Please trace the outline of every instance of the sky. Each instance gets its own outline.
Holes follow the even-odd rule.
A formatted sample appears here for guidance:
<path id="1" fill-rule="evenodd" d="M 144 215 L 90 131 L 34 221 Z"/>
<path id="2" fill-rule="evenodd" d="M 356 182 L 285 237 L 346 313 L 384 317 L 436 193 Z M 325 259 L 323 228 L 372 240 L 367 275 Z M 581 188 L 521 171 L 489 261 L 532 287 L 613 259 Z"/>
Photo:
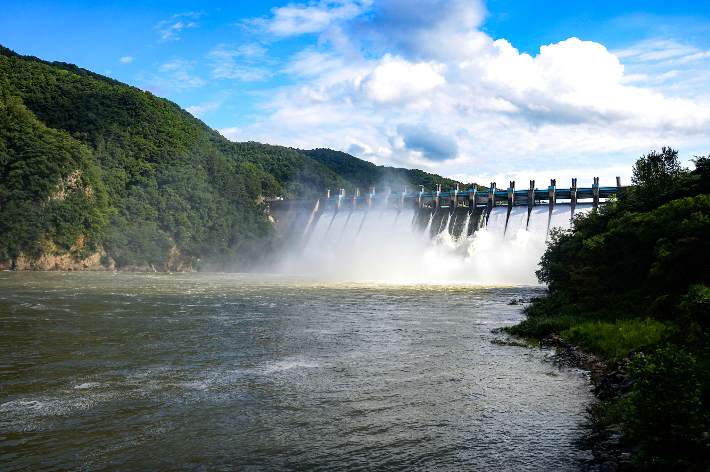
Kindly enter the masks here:
<path id="1" fill-rule="evenodd" d="M 692 157 L 710 154 L 710 1 L 613 1 L 577 2 L 501 0 L 353 0 L 325 1 L 131 2 L 0 1 L 0 44 L 21 54 L 72 63 L 174 101 L 231 140 L 260 142 L 307 149 L 323 147 L 344 151 L 377 164 L 421 169 L 461 180 L 506 187 L 511 179 L 526 189 L 531 178 L 542 188 L 554 177 L 560 186 L 575 176 L 583 186 L 599 175 L 602 185 L 615 185 L 615 175 L 628 184 L 636 158 L 667 145 L 679 150 L 683 163 L 692 168 Z"/>

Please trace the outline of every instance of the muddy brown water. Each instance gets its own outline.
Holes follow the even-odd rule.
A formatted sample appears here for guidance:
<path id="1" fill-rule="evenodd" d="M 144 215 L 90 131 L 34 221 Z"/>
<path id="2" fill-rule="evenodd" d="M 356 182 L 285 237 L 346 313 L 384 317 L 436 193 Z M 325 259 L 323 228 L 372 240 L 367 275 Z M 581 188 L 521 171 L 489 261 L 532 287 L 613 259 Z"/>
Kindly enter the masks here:
<path id="1" fill-rule="evenodd" d="M 462 285 L 411 285 L 326 283 L 263 275 L 205 274 L 34 273 L 1 272 L 0 277 L 0 470 L 494 470 L 548 471 L 575 470 L 590 454 L 574 446 L 580 436 L 585 404 L 591 396 L 580 373 L 551 366 L 543 350 L 492 344 L 492 328 L 516 323 L 523 315 L 508 301 L 540 294 L 539 287 L 482 287 Z"/>

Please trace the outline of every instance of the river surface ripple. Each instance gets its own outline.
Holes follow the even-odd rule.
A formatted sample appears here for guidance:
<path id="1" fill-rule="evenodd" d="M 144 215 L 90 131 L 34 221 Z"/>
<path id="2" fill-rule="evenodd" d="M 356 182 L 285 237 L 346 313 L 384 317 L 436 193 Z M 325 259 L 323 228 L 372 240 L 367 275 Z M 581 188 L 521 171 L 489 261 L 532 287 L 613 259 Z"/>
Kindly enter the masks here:
<path id="1" fill-rule="evenodd" d="M 512 324 L 521 318 L 519 307 L 506 305 L 512 299 L 539 295 L 541 288 L 316 283 L 259 275 L 79 273 L 0 273 L 0 470 L 481 470 L 575 470 L 590 454 L 575 447 L 589 394 L 588 386 L 577 371 L 555 368 L 545 360 L 546 350 L 493 345 L 491 328 Z"/>

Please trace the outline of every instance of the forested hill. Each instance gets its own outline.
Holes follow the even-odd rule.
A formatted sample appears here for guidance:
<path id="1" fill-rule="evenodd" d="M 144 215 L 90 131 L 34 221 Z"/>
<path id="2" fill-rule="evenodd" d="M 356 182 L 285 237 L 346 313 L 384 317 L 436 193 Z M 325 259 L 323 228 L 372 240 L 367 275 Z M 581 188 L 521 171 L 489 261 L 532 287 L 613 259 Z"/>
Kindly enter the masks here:
<path id="1" fill-rule="evenodd" d="M 299 150 L 297 151 L 327 166 L 336 172 L 347 181 L 362 189 L 366 189 L 370 187 L 389 186 L 395 191 L 399 191 L 402 186 L 424 185 L 426 189 L 432 190 L 435 184 L 441 184 L 443 191 L 451 190 L 455 184 L 464 185 L 457 181 L 445 178 L 416 169 L 411 169 L 379 166 L 357 158 L 344 152 L 327 149 L 320 148 L 311 150 Z"/>
<path id="2" fill-rule="evenodd" d="M 174 103 L 71 64 L 44 61 L 33 56 L 21 56 L 0 45 L 0 266 L 52 267 L 51 257 L 69 254 L 75 262 L 102 253 L 102 264 L 120 267 L 151 266 L 159 270 L 195 267 L 207 260 L 213 269 L 226 260 L 234 267 L 251 262 L 269 250 L 273 235 L 265 210 L 256 203 L 263 196 L 303 197 L 321 195 L 325 188 L 353 188 L 359 185 L 348 182 L 337 169 L 293 149 L 251 142 L 234 144 Z"/>

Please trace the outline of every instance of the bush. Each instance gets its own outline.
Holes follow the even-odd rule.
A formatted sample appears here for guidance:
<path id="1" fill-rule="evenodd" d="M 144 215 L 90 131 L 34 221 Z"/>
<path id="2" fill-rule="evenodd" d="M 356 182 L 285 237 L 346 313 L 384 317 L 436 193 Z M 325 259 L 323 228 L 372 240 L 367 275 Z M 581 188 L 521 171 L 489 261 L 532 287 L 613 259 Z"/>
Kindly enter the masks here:
<path id="1" fill-rule="evenodd" d="M 707 443 L 700 440 L 708 422 L 708 415 L 702 410 L 700 397 L 701 390 L 695 356 L 671 346 L 656 351 L 652 357 L 644 358 L 638 356 L 632 362 L 631 376 L 638 381 L 630 395 L 625 416 L 629 427 L 629 438 L 640 446 L 637 462 L 641 470 L 705 470 L 704 464 L 708 460 Z"/>
<path id="2" fill-rule="evenodd" d="M 512 335 L 519 336 L 527 336 L 540 339 L 554 333 L 560 333 L 585 320 L 571 316 L 552 316 L 550 317 L 530 317 L 516 325 L 505 328 L 505 331 Z"/>

